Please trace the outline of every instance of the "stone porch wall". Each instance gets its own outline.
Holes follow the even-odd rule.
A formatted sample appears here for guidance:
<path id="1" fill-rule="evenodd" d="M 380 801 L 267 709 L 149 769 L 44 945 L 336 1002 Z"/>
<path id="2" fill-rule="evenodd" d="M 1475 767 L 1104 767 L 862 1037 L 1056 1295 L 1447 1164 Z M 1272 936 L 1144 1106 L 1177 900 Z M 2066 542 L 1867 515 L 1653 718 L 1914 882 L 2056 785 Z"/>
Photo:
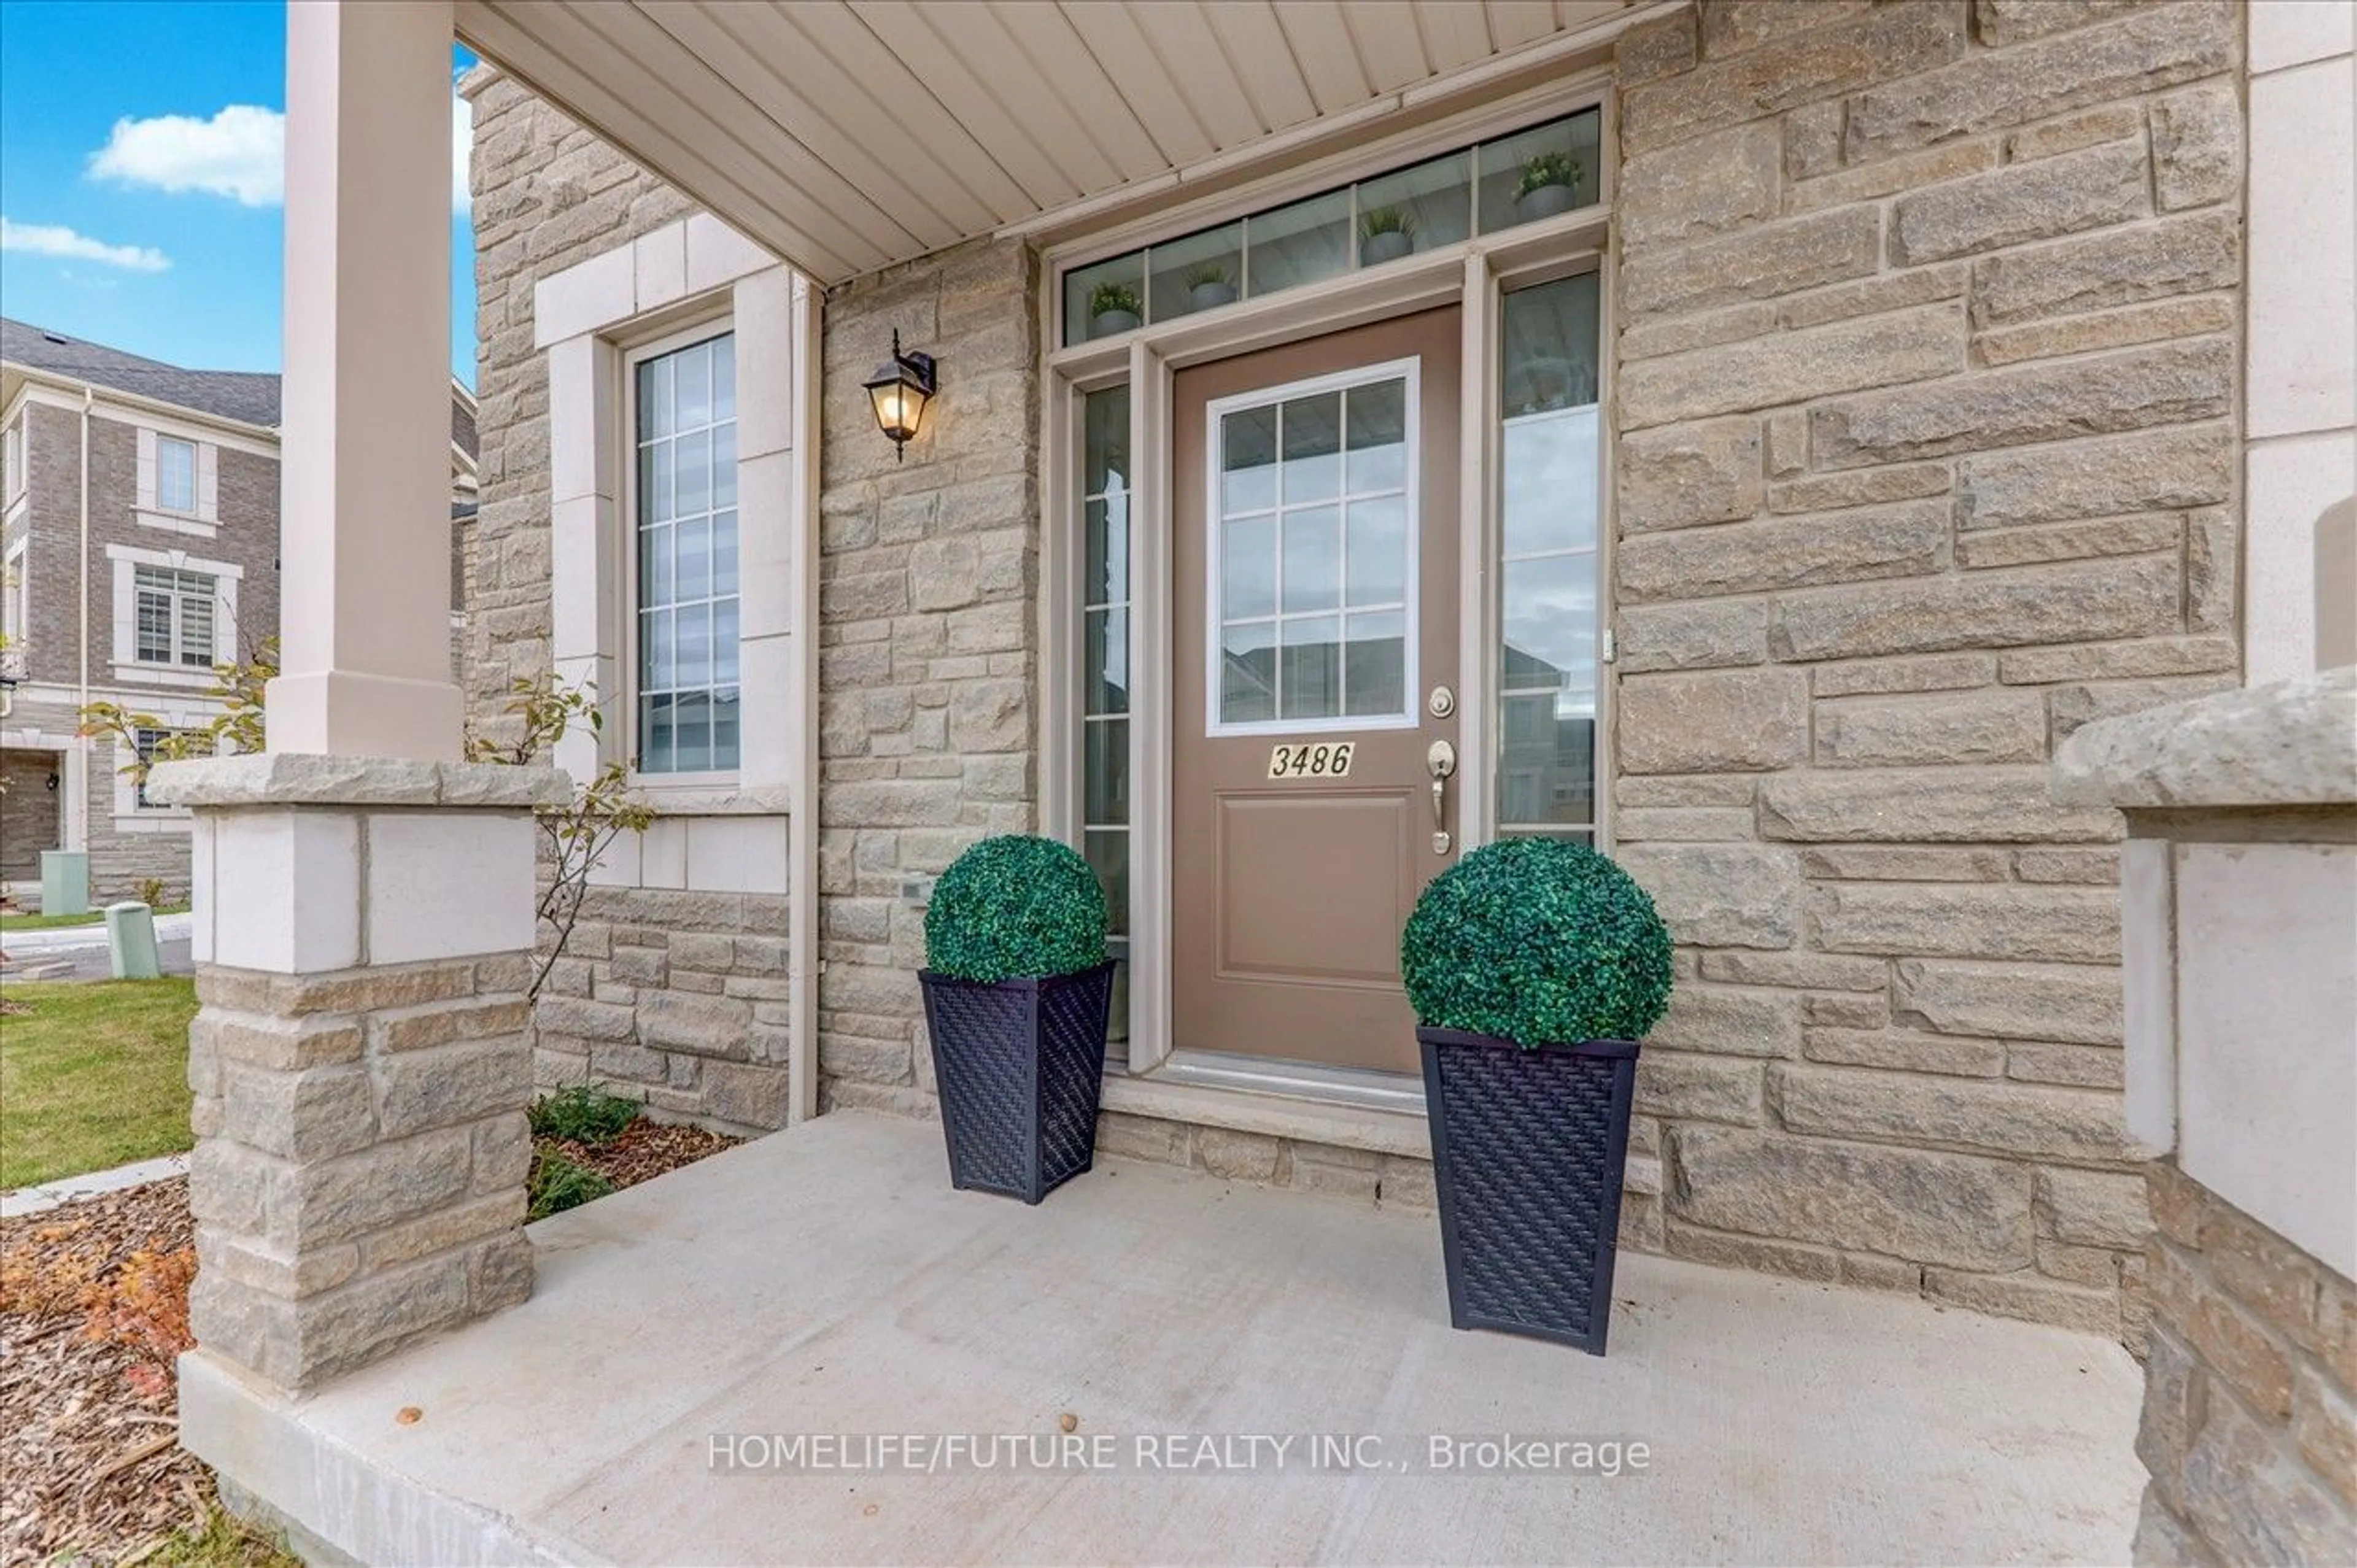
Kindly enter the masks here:
<path id="1" fill-rule="evenodd" d="M 678 192 L 512 81 L 485 69 L 463 84 L 474 100 L 479 360 L 479 511 L 462 537 L 465 626 L 461 678 L 474 723 L 497 734 L 511 680 L 536 677 L 550 668 L 551 547 L 547 365 L 534 340 L 534 286 L 539 280 L 679 220 L 695 209 Z M 593 886 L 565 955 L 554 966 L 535 1010 L 534 1077 L 543 1088 L 594 1080 L 667 1114 L 746 1133 L 780 1127 L 788 1115 L 788 900 L 780 897 Z"/>
<path id="2" fill-rule="evenodd" d="M 1632 31 L 1619 56 L 1622 170 L 1617 271 L 1617 833 L 1621 859 L 1657 896 L 1681 942 L 1679 991 L 1641 1070 L 1636 1151 L 1663 1160 L 1661 1196 L 1631 1192 L 1631 1240 L 1680 1255 L 1910 1292 L 1979 1309 L 2140 1340 L 2146 1201 L 2121 1113 L 2118 817 L 2048 804 L 2044 763 L 2079 724 L 2235 683 L 2241 132 L 2238 8 L 2016 0 L 1784 3 L 1708 3 Z"/>
<path id="3" fill-rule="evenodd" d="M 2163 1160 L 2148 1167 L 2157 1233 L 2149 1245 L 2154 1305 L 2147 1355 L 2147 1389 L 2136 1450 L 2151 1471 L 2134 1554 L 2138 1563 L 2204 1568 L 2233 1563 L 2335 1563 L 2357 1561 L 2357 1286 Z"/>
<path id="4" fill-rule="evenodd" d="M 931 1060 L 916 974 L 923 961 L 922 908 L 902 898 L 904 879 L 934 875 L 981 836 L 1036 829 L 1039 409 L 1037 257 L 1020 242 L 980 242 L 840 286 L 825 299 L 821 499 L 820 1108 L 851 1104 L 933 1114 Z M 942 390 L 902 461 L 877 431 L 862 382 L 886 357 L 896 328 L 906 344 L 937 355 Z"/>

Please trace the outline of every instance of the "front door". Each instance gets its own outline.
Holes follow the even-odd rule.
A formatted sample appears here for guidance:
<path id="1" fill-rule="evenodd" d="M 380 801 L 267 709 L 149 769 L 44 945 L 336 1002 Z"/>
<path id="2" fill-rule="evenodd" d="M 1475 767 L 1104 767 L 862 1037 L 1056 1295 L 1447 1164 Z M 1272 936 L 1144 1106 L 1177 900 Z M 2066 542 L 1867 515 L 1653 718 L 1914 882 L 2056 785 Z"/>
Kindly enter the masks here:
<path id="1" fill-rule="evenodd" d="M 1459 311 L 1453 306 L 1180 371 L 1174 392 L 1173 1047 L 1363 1069 L 1414 1072 L 1418 1058 L 1398 968 L 1399 931 L 1423 886 L 1454 861 L 1459 827 L 1457 779 L 1434 773 L 1454 762 L 1458 646 Z"/>

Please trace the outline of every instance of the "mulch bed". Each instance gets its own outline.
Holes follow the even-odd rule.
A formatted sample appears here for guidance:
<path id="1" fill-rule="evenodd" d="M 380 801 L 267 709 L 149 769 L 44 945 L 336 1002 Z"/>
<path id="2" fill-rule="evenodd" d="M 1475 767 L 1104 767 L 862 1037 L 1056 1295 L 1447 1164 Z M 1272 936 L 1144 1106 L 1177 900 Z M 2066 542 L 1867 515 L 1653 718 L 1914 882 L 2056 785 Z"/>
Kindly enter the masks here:
<path id="1" fill-rule="evenodd" d="M 143 1262 L 194 1245 L 186 1177 L 177 1177 L 0 1222 L 0 1565 L 42 1563 L 60 1555 L 110 1563 L 145 1557 L 170 1530 L 203 1530 L 216 1498 L 211 1472 L 175 1444 L 177 1402 L 169 1359 L 156 1349 L 92 1335 L 91 1300 L 110 1295 Z M 604 1146 L 543 1141 L 622 1188 L 732 1147 L 740 1140 L 691 1127 L 659 1124 L 641 1118 Z"/>
<path id="2" fill-rule="evenodd" d="M 0 1221 L 0 1563 L 29 1563 L 69 1552 L 111 1562 L 130 1555 L 175 1527 L 203 1530 L 215 1496 L 210 1471 L 175 1444 L 176 1401 L 167 1362 L 150 1350 L 90 1336 L 86 1291 L 113 1284 L 137 1254 L 169 1254 L 194 1244 L 186 1177 L 84 1199 L 51 1211 Z"/>
<path id="3" fill-rule="evenodd" d="M 692 1126 L 660 1123 L 642 1117 L 630 1122 L 611 1141 L 603 1144 L 587 1144 L 568 1140 L 535 1139 L 535 1146 L 543 1153 L 556 1153 L 604 1176 L 618 1188 L 629 1187 L 733 1147 L 742 1140 Z"/>

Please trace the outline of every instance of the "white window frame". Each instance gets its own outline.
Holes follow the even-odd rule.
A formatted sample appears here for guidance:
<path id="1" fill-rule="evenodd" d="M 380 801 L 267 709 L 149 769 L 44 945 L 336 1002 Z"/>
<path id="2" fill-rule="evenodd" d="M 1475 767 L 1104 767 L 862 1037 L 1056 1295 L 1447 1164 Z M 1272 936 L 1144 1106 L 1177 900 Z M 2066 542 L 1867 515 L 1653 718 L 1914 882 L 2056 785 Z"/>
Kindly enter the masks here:
<path id="1" fill-rule="evenodd" d="M 237 564 L 125 544 L 108 543 L 104 550 L 113 565 L 113 636 L 112 662 L 114 678 L 138 684 L 208 689 L 215 684 L 213 666 L 230 660 L 237 645 L 238 598 L 244 570 Z M 210 575 L 215 582 L 212 659 L 204 666 L 144 661 L 138 656 L 136 620 L 136 568 L 142 565 Z"/>
<path id="2" fill-rule="evenodd" d="M 197 513 L 198 466 L 199 443 L 184 437 L 159 433 L 156 441 L 156 510 L 177 516 L 193 516 Z M 166 494 L 166 480 L 168 475 L 167 456 L 179 452 L 186 452 L 187 492 L 184 504 Z"/>
<path id="3" fill-rule="evenodd" d="M 20 412 L 0 435 L 0 507 L 15 502 L 27 489 L 27 417 Z"/>
<path id="4" fill-rule="evenodd" d="M 136 472 L 133 521 L 145 527 L 206 539 L 217 537 L 219 523 L 219 444 L 188 426 L 167 427 L 159 424 L 140 424 L 135 426 Z M 184 509 L 164 505 L 160 495 L 165 444 L 183 446 L 190 450 L 190 504 Z"/>
<path id="5" fill-rule="evenodd" d="M 0 558 L 0 633 L 9 650 L 20 649 L 28 639 L 29 597 L 27 575 L 29 564 L 29 534 L 21 534 Z"/>
<path id="6" fill-rule="evenodd" d="M 704 316 L 656 337 L 632 341 L 618 354 L 619 383 L 615 401 L 620 423 L 617 451 L 621 473 L 621 512 L 617 542 L 620 551 L 618 575 L 621 589 L 621 649 L 616 678 L 619 709 L 620 740 L 631 788 L 648 792 L 726 790 L 735 786 L 742 776 L 745 714 L 748 706 L 743 678 L 743 606 L 746 574 L 743 477 L 739 474 L 737 518 L 739 630 L 739 765 L 734 768 L 641 773 L 637 763 L 640 754 L 640 626 L 643 606 L 640 595 L 637 381 L 640 365 L 722 336 L 736 336 L 733 311 Z"/>
<path id="7" fill-rule="evenodd" d="M 1401 711 L 1388 715 L 1339 715 L 1328 718 L 1226 722 L 1222 719 L 1225 516 L 1222 508 L 1215 526 L 1207 527 L 1205 617 L 1205 710 L 1200 722 L 1206 738 L 1412 729 L 1420 726 L 1420 608 L 1421 356 L 1409 357 L 1233 394 L 1206 404 L 1204 434 L 1206 508 L 1219 507 L 1222 453 L 1220 424 L 1227 413 L 1400 379 L 1405 381 L 1405 668 Z M 1347 530 L 1347 467 L 1338 446 L 1337 522 Z M 1278 626 L 1278 661 L 1282 661 L 1282 624 L 1290 618 L 1282 609 L 1282 533 L 1279 526 L 1278 603 L 1270 618 Z M 1334 610 L 1339 628 L 1347 632 L 1347 605 Z M 1280 495 L 1272 516 L 1281 518 L 1286 510 Z"/>
<path id="8" fill-rule="evenodd" d="M 217 661 L 220 580 L 209 574 L 188 568 L 167 568 L 143 564 L 133 567 L 135 605 L 134 660 L 140 664 L 177 670 L 210 669 Z M 151 593 L 161 594 L 168 600 L 164 639 L 167 653 L 160 658 L 150 655 L 140 645 L 142 639 L 138 620 L 139 596 Z M 210 612 L 201 660 L 188 657 L 187 609 L 200 597 Z M 169 573 L 174 580 L 168 588 L 157 588 L 143 581 L 145 573 Z M 192 579 L 204 585 L 202 591 L 194 591 L 184 579 Z"/>

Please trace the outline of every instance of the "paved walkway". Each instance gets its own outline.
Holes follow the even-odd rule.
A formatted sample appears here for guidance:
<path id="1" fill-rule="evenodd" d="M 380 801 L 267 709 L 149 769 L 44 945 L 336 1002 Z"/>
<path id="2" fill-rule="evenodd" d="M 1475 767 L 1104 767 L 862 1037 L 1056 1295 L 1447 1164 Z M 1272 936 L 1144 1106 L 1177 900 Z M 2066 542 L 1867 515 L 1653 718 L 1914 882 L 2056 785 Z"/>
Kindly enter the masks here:
<path id="1" fill-rule="evenodd" d="M 124 1189 L 188 1174 L 188 1155 L 182 1154 L 143 1161 L 108 1170 L 57 1179 L 49 1183 L 0 1194 L 0 1219 L 45 1211 L 79 1198 Z"/>
<path id="2" fill-rule="evenodd" d="M 2144 1476 L 2132 1449 L 2142 1380 L 2124 1349 L 2104 1339 L 1881 1295 L 1624 1253 L 1608 1359 L 1505 1336 L 1450 1330 L 1434 1217 L 1108 1159 L 1037 1208 L 949 1187 L 937 1125 L 840 1111 L 534 1225 L 539 1284 L 527 1304 L 405 1350 L 291 1405 L 272 1403 L 202 1352 L 182 1360 L 183 1442 L 361 1562 L 707 1563 L 1977 1563 L 2125 1561 Z M 1435 1434 L 1645 1442 L 1643 1470 L 1516 1468 L 1491 1446 L 1443 1469 L 1429 1446 Z"/>

